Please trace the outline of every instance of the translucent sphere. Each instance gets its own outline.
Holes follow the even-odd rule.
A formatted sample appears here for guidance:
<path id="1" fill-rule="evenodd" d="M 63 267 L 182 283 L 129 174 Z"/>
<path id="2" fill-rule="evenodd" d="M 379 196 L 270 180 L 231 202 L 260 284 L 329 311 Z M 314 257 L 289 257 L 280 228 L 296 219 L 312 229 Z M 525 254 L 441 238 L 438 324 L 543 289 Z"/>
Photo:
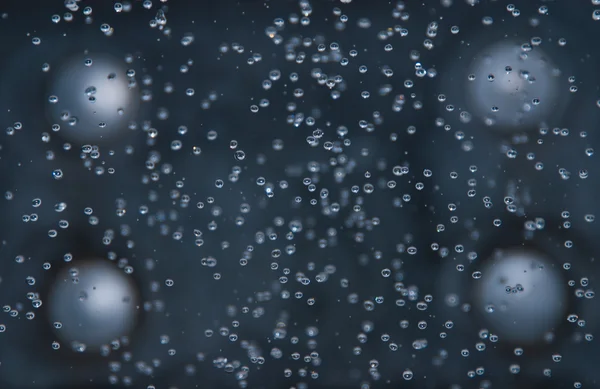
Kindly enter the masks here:
<path id="1" fill-rule="evenodd" d="M 72 262 L 65 268 L 60 271 L 49 293 L 49 321 L 53 323 L 60 323 L 59 328 L 54 324 L 56 334 L 65 342 L 71 345 L 83 343 L 87 350 L 95 349 L 129 333 L 134 326 L 139 298 L 135 287 L 130 277 L 110 262 L 103 260 L 84 260 Z"/>
<path id="2" fill-rule="evenodd" d="M 49 116 L 53 124 L 60 124 L 60 134 L 69 140 L 86 143 L 112 139 L 117 135 L 126 130 L 130 122 L 135 118 L 139 104 L 139 97 L 138 88 L 134 78 L 129 76 L 125 62 L 104 54 L 80 54 L 70 58 L 54 72 L 47 93 L 47 97 L 52 96 L 53 102 L 47 104 Z"/>
<path id="3" fill-rule="evenodd" d="M 558 271 L 553 268 L 550 261 L 539 253 L 515 249 L 500 252 L 491 259 L 481 271 L 481 278 L 475 281 L 476 285 L 475 296 L 477 301 L 476 305 L 489 323 L 490 329 L 496 332 L 501 338 L 512 342 L 533 343 L 543 338 L 546 332 L 553 331 L 564 316 L 566 309 L 566 287 Z"/>
<path id="4" fill-rule="evenodd" d="M 522 46 L 516 43 L 499 43 L 486 48 L 476 56 L 468 68 L 463 83 L 465 88 L 467 107 L 469 112 L 490 126 L 512 129 L 535 128 L 542 122 L 550 117 L 560 107 L 560 73 L 540 47 Z"/>

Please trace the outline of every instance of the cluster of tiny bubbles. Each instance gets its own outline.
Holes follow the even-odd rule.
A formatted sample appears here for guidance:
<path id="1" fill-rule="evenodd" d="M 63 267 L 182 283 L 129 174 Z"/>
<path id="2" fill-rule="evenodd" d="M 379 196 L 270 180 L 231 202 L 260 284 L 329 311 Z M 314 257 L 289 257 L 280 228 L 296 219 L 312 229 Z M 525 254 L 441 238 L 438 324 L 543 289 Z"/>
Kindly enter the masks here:
<path id="1" fill-rule="evenodd" d="M 333 220 L 338 217 L 357 243 L 365 242 L 368 233 L 378 229 L 382 220 L 370 213 L 369 198 L 410 186 L 420 192 L 440 173 L 430 168 L 417 173 L 401 162 L 389 167 L 384 161 L 356 174 L 358 161 L 344 152 L 352 149 L 355 134 L 370 134 L 383 129 L 384 115 L 380 111 L 370 112 L 359 123 L 334 126 L 323 117 L 323 113 L 305 107 L 301 102 L 318 93 L 332 100 L 339 100 L 354 92 L 363 101 L 382 96 L 393 113 L 424 108 L 417 88 L 427 78 L 435 78 L 438 72 L 420 51 L 434 50 L 436 37 L 444 32 L 435 20 L 414 32 L 424 37 L 410 54 L 410 73 L 397 82 L 351 89 L 350 80 L 380 72 L 385 80 L 395 78 L 403 66 L 390 58 L 399 48 L 394 39 L 406 37 L 410 31 L 402 25 L 411 18 L 403 1 L 395 2 L 391 14 L 399 25 L 373 32 L 374 21 L 364 17 L 353 20 L 338 7 L 333 8 L 333 28 L 337 31 L 356 28 L 380 41 L 384 63 L 375 65 L 363 52 L 304 29 L 302 39 L 296 35 L 297 30 L 310 25 L 314 10 L 308 0 L 298 0 L 298 11 L 276 19 L 263 30 L 268 40 L 284 52 L 284 60 L 301 66 L 288 74 L 282 68 L 271 68 L 259 83 L 261 96 L 248 106 L 252 114 L 275 109 L 270 95 L 280 84 L 289 89 L 282 123 L 306 130 L 306 147 L 320 149 L 326 157 L 306 163 L 295 177 L 291 174 L 283 181 L 262 172 L 251 178 L 262 197 L 268 199 L 291 192 L 297 183 L 301 190 L 290 195 L 292 206 L 309 206 Z M 253 299 L 261 304 L 276 298 L 297 300 L 312 308 L 322 302 L 310 293 L 309 287 L 334 280 L 344 290 L 352 289 L 351 279 L 340 276 L 334 264 L 315 261 L 305 266 L 283 262 L 285 257 L 297 256 L 296 240 L 302 236 L 322 249 L 336 247 L 340 230 L 333 227 L 319 233 L 310 218 L 276 216 L 257 232 L 239 256 L 239 266 L 247 266 L 260 247 L 267 247 L 267 265 L 277 285 L 277 291 L 257 291 Z M 183 229 L 175 226 L 190 203 L 213 218 L 189 232 L 193 246 L 202 247 L 209 236 L 231 220 L 236 228 L 244 226 L 248 217 L 264 207 L 244 201 L 232 208 L 219 205 L 219 197 L 199 197 L 185 186 L 185 180 L 178 178 L 166 197 L 174 205 L 165 211 L 154 206 L 162 195 L 158 189 L 165 186 L 160 177 L 174 176 L 177 169 L 156 150 L 150 150 L 145 161 L 147 173 L 142 175 L 143 185 L 155 185 L 148 191 L 147 204 L 136 205 L 138 217 L 144 216 L 149 226 L 157 226 L 161 235 L 187 244 Z M 405 279 L 403 263 L 421 255 L 408 234 L 396 245 L 397 257 L 390 259 L 375 247 L 372 254 L 358 255 L 359 264 L 382 263 L 377 271 L 398 295 L 396 299 L 384 298 L 383 294 L 365 296 L 345 291 L 348 303 L 369 314 L 390 304 L 394 309 L 409 309 L 425 313 L 433 303 L 434 297 Z M 267 356 L 277 359 L 290 358 L 305 366 L 295 371 L 286 366 L 283 376 L 317 379 L 322 357 L 317 350 L 320 327 L 309 325 L 293 337 L 295 322 L 282 313 L 272 330 L 272 340 L 288 340 L 294 347 L 306 338 L 307 353 L 293 352 L 289 356 L 282 343 L 264 353 L 255 343 L 238 337 L 235 331 L 241 321 L 202 331 L 207 338 L 222 337 L 246 350 L 251 364 L 263 365 Z M 229 188 L 242 178 L 249 158 L 237 139 L 229 139 L 231 169 L 227 177 L 210 179 L 216 189 Z M 430 316 L 427 320 L 400 320 L 397 325 L 403 330 L 413 328 L 424 334 L 434 328 L 442 329 L 440 338 L 451 336 L 456 321 Z M 235 375 L 240 387 L 246 387 L 251 368 L 223 355 L 214 357 L 213 366 Z M 157 7 L 157 1 L 143 0 L 140 6 L 153 14 L 149 27 L 170 35 L 164 8 Z M 470 264 L 478 259 L 463 241 L 446 247 L 431 242 L 431 249 L 443 257 L 464 255 Z M 169 139 L 171 151 L 191 150 L 194 156 L 202 155 L 201 147 L 183 142 L 189 128 L 181 123 L 176 129 L 177 139 Z M 459 224 L 460 201 L 445 202 L 450 218 L 435 224 L 437 233 L 442 233 Z M 107 151 L 87 142 L 81 149 L 81 158 L 86 168 L 91 169 Z M 81 7 L 76 0 L 66 0 L 69 14 L 52 16 L 52 22 L 71 21 L 75 12 L 82 11 L 85 18 L 92 18 L 92 7 Z M 360 345 L 352 348 L 351 353 L 356 356 L 363 354 L 361 346 L 375 333 L 375 323 L 364 320 L 355 339 Z M 507 158 L 534 160 L 536 170 L 543 170 L 543 164 L 536 160 L 535 153 L 523 153 L 516 143 L 501 150 Z M 255 319 L 264 318 L 266 307 L 228 306 L 227 316 L 234 317 L 238 311 Z M 149 148 L 157 144 L 159 129 L 147 122 L 129 124 L 130 129 L 143 128 Z M 109 248 L 118 234 L 127 238 L 133 228 L 125 224 L 105 231 L 101 241 Z M 376 337 L 394 352 L 404 347 L 389 329 L 378 330 Z M 569 283 L 578 298 L 593 299 L 588 278 Z M 472 307 L 453 293 L 441 298 L 441 303 L 467 313 Z M 473 351 L 484 352 L 487 342 L 496 343 L 500 337 L 482 328 Z M 131 88 L 139 83 L 148 88 L 154 84 L 150 75 L 137 76 L 133 68 L 125 73 Z M 456 268 L 459 273 L 481 283 L 487 273 L 459 263 Z M 471 113 L 457 109 L 441 93 L 436 99 L 446 105 L 446 112 L 458 112 L 462 124 L 472 121 Z M 518 282 L 502 286 L 503 292 L 518 297 L 529 293 L 528 286 Z M 221 256 L 204 253 L 199 263 L 211 272 L 222 263 Z M 158 334 L 158 339 L 168 357 L 178 353 L 170 334 Z M 433 342 L 423 334 L 406 345 L 415 355 Z M 476 165 L 471 165 L 467 172 L 468 198 L 476 197 Z M 380 360 L 371 359 L 365 367 L 372 381 L 381 380 Z M 415 193 L 401 193 L 392 200 L 394 207 L 401 208 L 414 202 Z M 126 274 L 133 273 L 134 267 L 111 251 L 108 256 Z M 160 359 L 135 365 L 142 374 L 150 375 L 160 364 Z M 546 222 L 540 217 L 524 221 L 524 230 L 542 230 Z M 219 46 L 221 55 L 231 51 L 240 54 L 247 52 L 239 42 Z M 510 194 L 503 200 L 508 212 L 515 212 L 520 203 L 519 196 Z M 164 286 L 177 290 L 173 277 L 151 283 L 152 292 L 156 292 Z M 118 218 L 126 218 L 128 209 L 126 199 L 117 199 L 114 212 Z M 88 86 L 82 91 L 89 104 L 98 104 L 96 86 Z M 194 33 L 182 33 L 179 43 L 190 51 L 195 41 Z M 474 147 L 462 130 L 452 133 L 468 152 Z M 131 12 L 133 5 L 129 0 L 112 4 L 116 13 Z M 48 234 L 51 238 L 69 226 L 69 221 L 61 218 Z M 110 362 L 110 383 L 117 383 L 121 362 Z M 91 225 L 99 225 L 99 220 L 91 206 L 82 210 Z M 255 52 L 245 58 L 245 64 L 253 66 L 262 61 L 263 55 Z M 156 120 L 165 121 L 172 116 L 165 106 L 156 109 Z M 409 368 L 402 366 L 401 377 L 407 381 L 420 378 Z M 271 150 L 284 151 L 284 139 L 269 139 Z M 212 91 L 199 105 L 206 110 L 218 97 Z M 466 374 L 470 377 L 483 376 L 486 368 L 473 366 Z M 487 303 L 484 308 L 491 316 L 501 310 L 500 304 Z M 141 102 L 152 102 L 153 92 L 147 88 L 140 93 Z M 111 24 L 99 23 L 100 29 L 107 37 L 115 33 Z M 107 355 L 127 342 L 121 339 L 105 347 Z M 179 91 L 191 99 L 200 93 L 191 86 Z M 164 303 L 147 302 L 143 309 L 161 311 Z M 34 292 L 28 297 L 35 309 L 42 305 L 42 300 Z M 206 132 L 208 142 L 217 141 L 219 130 L 211 129 Z M 327 187 L 322 182 L 328 173 L 340 187 Z M 500 74 L 487 74 L 484 82 L 499 84 Z M 480 21 L 487 28 L 493 28 L 495 20 L 486 15 Z M 418 128 L 410 123 L 400 131 L 413 136 Z M 75 351 L 82 352 L 88 347 L 80 341 L 70 344 Z M 194 61 L 190 60 L 179 68 L 180 73 L 189 73 Z M 570 313 L 566 321 L 581 326 L 582 319 Z M 517 82 L 532 81 L 528 74 L 512 75 Z M 508 366 L 509 374 L 520 374 L 521 367 L 515 363 Z M 77 120 L 67 112 L 63 126 L 76 124 Z M 364 146 L 359 155 L 366 157 L 375 152 L 374 148 Z M 61 104 L 60 96 L 48 95 L 48 102 L 53 105 Z M 521 13 L 513 4 L 505 8 L 515 18 Z M 78 283 L 78 269 L 70 268 L 71 282 Z M 483 196 L 485 210 L 493 207 L 492 197 Z M 452 128 L 440 118 L 435 124 L 449 132 Z M 54 169 L 51 176 L 58 180 L 63 178 L 62 169 Z M 544 104 L 541 97 L 527 103 L 533 108 Z M 176 88 L 167 81 L 163 93 L 172 94 Z M 451 172 L 449 177 L 457 183 L 464 173 Z M 23 221 L 37 221 L 37 214 L 23 215 Z M 266 155 L 259 155 L 256 161 L 260 167 L 266 164 Z M 62 213 L 68 205 L 62 201 L 53 208 Z M 22 128 L 16 123 L 6 132 L 11 135 Z M 460 34 L 460 26 L 450 26 L 449 34 Z M 563 212 L 562 227 L 569 228 L 571 223 Z M 97 63 L 86 57 L 84 66 L 93 68 Z M 43 205 L 40 197 L 32 200 L 34 209 Z M 455 352 L 466 358 L 471 354 L 467 348 Z M 591 224 L 595 219 L 594 214 L 585 214 L 584 220 Z M 50 143 L 50 131 L 42 135 L 42 142 Z M 213 272 L 215 282 L 226 275 L 222 272 Z M 223 240 L 218 247 L 224 251 L 231 245 Z M 523 356 L 523 348 L 515 347 L 514 356 Z M 62 259 L 67 263 L 73 260 L 72 254 L 66 253 Z M 496 217 L 491 224 L 502 227 L 502 219 Z M 580 169 L 580 179 L 588 178 L 588 171 Z M 57 351 L 62 345 L 55 340 L 50 346 Z M 502 109 L 494 105 L 487 108 L 496 114 Z M 133 146 L 126 146 L 126 155 L 134 154 Z M 26 277 L 26 282 L 33 287 L 36 278 Z M 18 255 L 15 262 L 24 263 L 27 257 Z M 57 320 L 52 326 L 59 331 L 63 324 Z M 32 310 L 24 315 L 30 320 L 36 317 Z M 120 381 L 131 384 L 133 378 L 125 376 Z M 96 166 L 95 174 L 103 174 L 104 167 Z M 184 370 L 191 375 L 196 371 L 192 365 Z M 594 10 L 593 19 L 600 20 L 600 11 Z M 586 148 L 585 155 L 592 157 L 594 149 Z M 51 132 L 58 132 L 62 125 L 54 124 Z M 5 198 L 10 201 L 15 194 L 6 191 Z M 538 13 L 547 14 L 547 6 L 541 6 Z M 51 65 L 44 63 L 41 71 L 48 72 Z M 395 142 L 400 136 L 393 132 L 389 138 Z M 42 269 L 51 270 L 51 262 L 45 262 Z M 127 55 L 124 62 L 132 63 L 135 57 Z M 155 262 L 148 260 L 145 265 L 149 271 Z M 565 248 L 573 247 L 573 241 L 564 241 Z M 198 362 L 205 359 L 204 353 L 197 353 Z M 451 0 L 442 0 L 443 7 L 450 6 Z M 560 170 L 561 177 L 569 177 L 569 172 Z M 531 46 L 539 45 L 538 39 L 532 38 Z M 572 264 L 564 263 L 563 270 L 568 271 Z M 125 362 L 133 357 L 129 354 L 123 354 Z M 40 38 L 32 38 L 34 44 L 41 44 Z M 570 85 L 570 92 L 576 93 L 576 85 Z M 5 332 L 7 326 L 0 324 L 0 332 Z M 513 71 L 502 64 L 506 74 Z M 340 186 L 350 181 L 347 189 Z M 351 0 L 341 0 L 342 6 Z M 559 354 L 553 361 L 560 362 Z"/>

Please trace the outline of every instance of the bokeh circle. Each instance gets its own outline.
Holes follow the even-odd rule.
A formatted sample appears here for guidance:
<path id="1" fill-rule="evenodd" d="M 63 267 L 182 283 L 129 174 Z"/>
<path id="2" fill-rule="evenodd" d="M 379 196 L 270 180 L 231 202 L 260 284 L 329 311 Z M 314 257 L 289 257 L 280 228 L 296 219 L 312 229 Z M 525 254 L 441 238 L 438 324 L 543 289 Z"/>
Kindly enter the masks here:
<path id="1" fill-rule="evenodd" d="M 52 76 L 46 97 L 49 115 L 51 119 L 54 131 L 58 130 L 61 135 L 68 140 L 83 143 L 92 143 L 111 140 L 126 131 L 131 122 L 135 119 L 139 106 L 139 94 L 134 72 L 128 69 L 125 62 L 106 54 L 83 53 L 68 58 L 65 62 Z"/>
<path id="2" fill-rule="evenodd" d="M 128 334 L 133 328 L 135 324 L 139 299 L 136 287 L 132 281 L 124 272 L 106 260 L 82 260 L 73 263 L 60 271 L 49 292 L 49 318 L 58 335 L 62 340 L 80 351 L 96 349 L 120 337 Z"/>

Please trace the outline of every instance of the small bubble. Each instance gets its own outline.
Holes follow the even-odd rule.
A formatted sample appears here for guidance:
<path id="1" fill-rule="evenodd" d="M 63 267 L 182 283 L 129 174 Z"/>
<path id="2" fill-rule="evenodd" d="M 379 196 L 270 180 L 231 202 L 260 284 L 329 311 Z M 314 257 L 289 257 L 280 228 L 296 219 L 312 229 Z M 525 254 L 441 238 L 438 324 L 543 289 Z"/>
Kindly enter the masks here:
<path id="1" fill-rule="evenodd" d="M 63 173 L 61 169 L 57 169 L 52 172 L 53 179 L 59 180 L 63 178 Z"/>

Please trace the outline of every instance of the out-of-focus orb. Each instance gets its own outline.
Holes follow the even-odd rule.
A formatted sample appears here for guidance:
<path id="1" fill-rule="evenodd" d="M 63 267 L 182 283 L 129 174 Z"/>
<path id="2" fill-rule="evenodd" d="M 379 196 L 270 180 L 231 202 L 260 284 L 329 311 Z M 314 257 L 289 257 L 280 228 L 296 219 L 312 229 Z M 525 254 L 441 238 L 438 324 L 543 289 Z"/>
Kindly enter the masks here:
<path id="1" fill-rule="evenodd" d="M 465 83 L 465 89 L 467 106 L 470 113 L 482 120 L 486 125 L 512 129 L 537 128 L 543 121 L 548 119 L 557 109 L 560 102 L 560 71 L 554 65 L 539 46 L 523 45 L 512 42 L 503 42 L 486 48 L 474 58 L 467 71 Z"/>
<path id="2" fill-rule="evenodd" d="M 478 308 L 482 311 L 485 318 L 489 321 L 490 329 L 496 332 L 502 339 L 518 343 L 532 343 L 540 341 L 547 332 L 552 332 L 564 317 L 567 306 L 566 296 L 567 291 L 563 281 L 557 270 L 553 269 L 549 260 L 539 253 L 515 249 L 496 253 L 482 271 L 482 276 L 477 282 L 475 293 Z"/>
<path id="3" fill-rule="evenodd" d="M 125 62 L 104 54 L 81 54 L 70 58 L 53 74 L 46 97 L 52 124 L 60 126 L 59 133 L 69 140 L 86 143 L 90 143 L 113 139 L 117 135 L 125 131 L 131 121 L 135 118 L 139 105 L 139 94 L 135 79 L 135 72 L 128 72 Z"/>
<path id="4" fill-rule="evenodd" d="M 75 262 L 70 266 L 61 270 L 50 291 L 49 298 L 49 318 L 61 340 L 68 343 L 68 347 L 73 347 L 80 351 L 85 350 L 96 349 L 130 332 L 135 323 L 139 298 L 135 286 L 130 278 L 121 270 L 106 260 L 84 260 Z"/>

